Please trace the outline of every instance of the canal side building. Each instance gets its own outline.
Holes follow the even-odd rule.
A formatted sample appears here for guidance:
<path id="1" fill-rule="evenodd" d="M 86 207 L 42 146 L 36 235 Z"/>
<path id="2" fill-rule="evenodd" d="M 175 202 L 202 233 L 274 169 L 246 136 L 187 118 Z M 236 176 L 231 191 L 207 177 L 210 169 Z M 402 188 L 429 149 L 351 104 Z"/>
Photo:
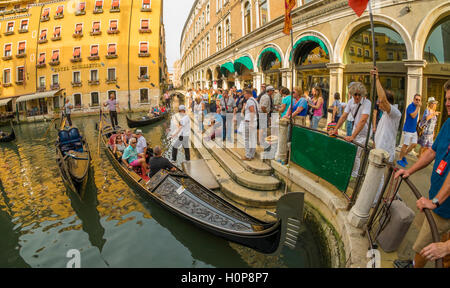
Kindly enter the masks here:
<path id="1" fill-rule="evenodd" d="M 291 88 L 291 84 L 310 90 L 315 85 L 322 87 L 327 104 L 331 105 L 334 93 L 340 92 L 345 103 L 347 99 L 347 87 L 351 82 L 360 81 L 370 88 L 370 71 L 372 67 L 372 41 L 368 11 L 358 18 L 345 0 L 297 0 L 297 7 L 292 11 L 293 22 L 294 50 L 291 49 L 291 38 L 282 32 L 284 25 L 284 1 L 266 0 L 196 0 L 186 21 L 180 41 L 182 82 L 185 89 L 223 88 L 253 86 L 259 90 L 262 83 Z M 450 0 L 379 0 L 373 2 L 374 9 L 376 57 L 383 85 L 394 92 L 396 105 L 404 112 L 416 93 L 423 95 L 423 103 L 427 103 L 427 98 L 434 97 L 439 101 L 439 111 L 443 111 L 445 104 L 443 85 L 450 77 Z M 448 116 L 442 112 L 438 120 L 438 129 L 444 124 Z M 295 68 L 292 76 L 292 61 Z"/>
<path id="2" fill-rule="evenodd" d="M 165 37 L 163 23 L 163 1 L 139 0 L 22 0 L 0 1 L 0 112 L 4 113 L 18 110 L 21 117 L 51 114 L 58 112 L 66 96 L 75 107 L 75 111 L 85 112 L 98 110 L 101 104 L 105 102 L 110 94 L 115 94 L 122 109 L 135 108 L 158 104 L 164 87 L 168 78 L 165 50 Z"/>

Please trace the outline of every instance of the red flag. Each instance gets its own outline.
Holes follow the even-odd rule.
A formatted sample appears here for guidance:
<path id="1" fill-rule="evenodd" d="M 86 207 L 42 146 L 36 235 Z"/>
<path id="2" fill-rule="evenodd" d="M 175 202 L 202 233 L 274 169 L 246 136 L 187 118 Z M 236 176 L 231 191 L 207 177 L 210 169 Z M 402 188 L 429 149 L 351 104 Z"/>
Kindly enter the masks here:
<path id="1" fill-rule="evenodd" d="M 291 11 L 295 8 L 296 4 L 296 0 L 285 0 L 285 24 L 283 32 L 288 35 L 289 35 L 292 29 L 292 22 Z"/>
<path id="2" fill-rule="evenodd" d="M 358 16 L 359 17 L 362 15 L 367 8 L 369 0 L 348 0 L 348 2 L 349 6 L 353 9 Z"/>

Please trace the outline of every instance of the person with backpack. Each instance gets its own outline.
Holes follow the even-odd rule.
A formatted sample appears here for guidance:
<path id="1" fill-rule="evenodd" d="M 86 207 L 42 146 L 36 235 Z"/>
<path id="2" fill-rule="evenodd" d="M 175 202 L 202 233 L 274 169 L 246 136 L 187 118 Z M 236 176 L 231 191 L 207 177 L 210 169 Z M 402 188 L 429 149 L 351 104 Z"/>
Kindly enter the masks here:
<path id="1" fill-rule="evenodd" d="M 334 98 L 335 100 L 332 105 L 333 109 L 332 122 L 334 123 L 338 123 L 339 120 L 342 115 L 342 105 L 340 101 L 340 93 L 335 93 Z"/>

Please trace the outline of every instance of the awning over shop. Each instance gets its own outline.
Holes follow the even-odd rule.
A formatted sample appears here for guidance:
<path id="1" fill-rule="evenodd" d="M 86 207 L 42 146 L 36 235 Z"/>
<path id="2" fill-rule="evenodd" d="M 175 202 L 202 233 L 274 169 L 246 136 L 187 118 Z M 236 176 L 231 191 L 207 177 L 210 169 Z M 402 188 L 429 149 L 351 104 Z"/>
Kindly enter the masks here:
<path id="1" fill-rule="evenodd" d="M 274 54 L 275 54 L 275 55 L 278 59 L 280 63 L 282 63 L 282 59 L 279 53 L 276 49 L 272 47 L 267 47 L 269 48 L 264 49 L 261 53 L 258 60 L 258 66 L 262 65 L 261 64 L 261 62 L 262 56 L 266 53 L 270 52 Z"/>
<path id="2" fill-rule="evenodd" d="M 47 98 L 51 98 L 59 95 L 63 89 L 61 89 L 59 90 L 51 91 L 33 94 L 29 95 L 25 95 L 18 98 L 17 97 L 16 103 L 24 102 L 33 100 L 38 99 Z"/>
<path id="3" fill-rule="evenodd" d="M 329 52 L 327 47 L 323 41 L 317 37 L 311 36 L 306 36 L 304 37 L 303 37 L 296 42 L 293 47 L 293 51 L 295 51 L 298 46 L 303 43 L 308 42 L 314 42 L 318 44 L 325 52 L 328 56 L 329 54 Z M 291 61 L 292 59 L 292 54 L 291 52 L 290 59 Z"/>
<path id="4" fill-rule="evenodd" d="M 251 58 L 247 56 L 243 56 L 245 57 L 241 57 L 236 60 L 235 60 L 234 64 L 234 68 L 236 71 L 240 71 L 241 70 L 241 66 L 243 65 L 249 70 L 253 70 L 253 64 Z"/>
<path id="5" fill-rule="evenodd" d="M 222 74 L 225 75 L 227 70 L 230 73 L 235 73 L 235 71 L 234 66 L 232 62 L 228 62 L 224 64 L 220 67 L 220 69 Z"/>
<path id="6" fill-rule="evenodd" d="M 3 106 L 9 105 L 8 104 L 12 99 L 13 98 L 8 98 L 6 99 L 0 99 L 0 107 Z"/>

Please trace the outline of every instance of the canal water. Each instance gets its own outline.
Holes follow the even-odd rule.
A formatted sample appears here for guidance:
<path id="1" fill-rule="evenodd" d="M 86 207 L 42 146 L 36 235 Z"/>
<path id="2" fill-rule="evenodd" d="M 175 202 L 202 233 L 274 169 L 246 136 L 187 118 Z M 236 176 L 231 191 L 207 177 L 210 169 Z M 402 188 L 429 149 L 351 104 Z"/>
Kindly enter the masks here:
<path id="1" fill-rule="evenodd" d="M 90 147 L 92 158 L 91 176 L 83 199 L 68 191 L 63 183 L 56 164 L 55 141 L 58 133 L 53 128 L 44 139 L 49 123 L 23 124 L 15 127 L 17 141 L 8 144 L 0 143 L 0 267 L 66 267 L 72 256 L 66 254 L 72 249 L 77 249 L 81 256 L 81 267 L 171 267 L 183 268 L 206 267 L 250 267 L 261 268 L 284 267 L 321 267 L 319 250 L 307 229 L 302 233 L 296 251 L 285 248 L 280 256 L 269 256 L 258 253 L 251 249 L 226 241 L 200 229 L 172 214 L 158 205 L 139 196 L 126 184 L 111 165 L 101 146 L 98 154 L 98 133 L 95 128 L 98 117 L 73 118 L 74 123 L 85 136 Z M 166 132 L 170 125 L 165 121 L 143 128 L 144 136 L 154 145 L 160 145 L 167 150 Z M 119 115 L 119 125 L 127 128 L 125 115 Z M 181 148 L 179 158 L 185 158 Z"/>

